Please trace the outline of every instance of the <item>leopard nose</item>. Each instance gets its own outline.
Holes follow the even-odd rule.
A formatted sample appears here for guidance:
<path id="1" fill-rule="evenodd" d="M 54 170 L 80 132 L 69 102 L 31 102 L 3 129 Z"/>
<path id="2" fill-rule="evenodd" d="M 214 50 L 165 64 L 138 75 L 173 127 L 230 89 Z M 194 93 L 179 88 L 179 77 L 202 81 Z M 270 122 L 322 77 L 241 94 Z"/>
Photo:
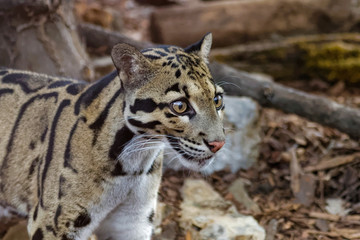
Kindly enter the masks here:
<path id="1" fill-rule="evenodd" d="M 221 149 L 225 143 L 225 141 L 212 141 L 214 142 L 210 142 L 208 143 L 210 150 L 214 153 L 215 153 Z"/>

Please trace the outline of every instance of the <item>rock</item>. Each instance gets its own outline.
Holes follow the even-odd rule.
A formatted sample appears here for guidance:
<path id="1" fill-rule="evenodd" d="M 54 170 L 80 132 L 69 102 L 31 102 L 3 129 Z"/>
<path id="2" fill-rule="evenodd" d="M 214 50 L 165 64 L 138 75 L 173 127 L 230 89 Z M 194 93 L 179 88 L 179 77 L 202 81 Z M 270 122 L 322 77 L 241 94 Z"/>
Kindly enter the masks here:
<path id="1" fill-rule="evenodd" d="M 346 0 L 341 1 L 331 0 L 265 0 L 251 1 L 247 1 L 223 1 L 205 2 L 194 4 L 183 4 L 185 5 L 158 9 L 154 12 L 151 21 L 151 26 L 152 40 L 158 43 L 171 44 L 185 46 L 199 39 L 207 32 L 212 32 L 214 39 L 214 46 L 225 46 L 263 39 L 302 34 L 327 33 L 343 31 L 344 32 L 359 29 L 359 20 L 360 18 L 358 1 Z"/>
<path id="2" fill-rule="evenodd" d="M 212 164 L 203 171 L 204 174 L 210 174 L 214 172 L 228 168 L 233 172 L 235 172 L 241 168 L 247 169 L 255 163 L 259 155 L 260 133 L 260 127 L 259 123 L 260 109 L 257 103 L 252 99 L 245 97 L 236 97 L 224 96 L 225 107 L 225 117 L 224 126 L 227 131 L 226 136 L 226 142 L 223 148 L 217 154 L 215 160 Z M 179 162 L 171 161 L 173 159 L 167 159 L 165 154 L 164 164 L 165 168 L 170 168 L 176 170 L 183 168 L 183 167 Z"/>
<path id="3" fill-rule="evenodd" d="M 186 179 L 182 191 L 183 201 L 181 204 L 181 208 L 180 227 L 186 232 L 190 232 L 192 239 L 210 240 L 226 240 L 247 239 L 260 240 L 265 239 L 265 231 L 256 221 L 253 217 L 239 214 L 234 205 L 230 202 L 223 199 L 218 193 L 214 191 L 210 185 L 203 180 Z"/>
<path id="4" fill-rule="evenodd" d="M 233 195 L 235 200 L 240 203 L 243 204 L 246 208 L 246 209 L 251 211 L 254 213 L 258 214 L 260 213 L 260 209 L 258 205 L 249 197 L 246 191 L 243 180 L 240 178 L 239 178 L 232 183 L 229 188 L 229 192 Z"/>
<path id="5" fill-rule="evenodd" d="M 207 168 L 203 173 L 210 174 L 213 172 L 228 168 L 233 172 L 235 172 L 241 168 L 246 170 L 256 162 L 259 155 L 260 133 L 260 127 L 259 123 L 260 109 L 257 103 L 252 99 L 245 97 L 235 97 L 225 96 L 224 100 L 226 108 L 225 109 L 225 119 L 226 139 L 226 145 L 217 153 L 216 158 L 212 165 Z"/>
<path id="6" fill-rule="evenodd" d="M 360 82 L 360 78 L 357 72 L 360 67 L 360 45 L 358 40 L 360 36 L 358 33 L 335 33 L 330 34 L 320 34 L 286 37 L 276 40 L 270 40 L 252 43 L 240 44 L 222 48 L 213 49 L 211 52 L 211 59 L 220 62 L 225 62 L 231 66 L 249 72 L 262 72 L 270 75 L 277 81 L 289 81 L 289 79 L 313 79 L 309 84 L 312 88 L 316 88 L 320 90 L 329 88 L 329 82 L 343 81 L 345 83 L 355 83 Z M 335 85 L 329 94 L 337 95 L 341 94 L 344 86 L 340 85 Z"/>

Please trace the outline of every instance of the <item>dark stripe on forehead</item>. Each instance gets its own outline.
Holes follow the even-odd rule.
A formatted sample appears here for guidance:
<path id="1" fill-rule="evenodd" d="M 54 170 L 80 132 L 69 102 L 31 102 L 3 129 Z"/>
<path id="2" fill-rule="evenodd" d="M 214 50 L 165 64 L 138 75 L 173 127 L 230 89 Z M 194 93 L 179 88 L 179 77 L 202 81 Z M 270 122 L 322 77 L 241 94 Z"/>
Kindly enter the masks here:
<path id="1" fill-rule="evenodd" d="M 45 158 L 45 163 L 42 175 L 41 182 L 41 190 L 40 207 L 44 207 L 43 201 L 43 197 L 45 181 L 50 164 L 53 158 L 53 154 L 55 143 L 56 128 L 58 124 L 59 120 L 64 109 L 66 107 L 71 104 L 70 100 L 66 99 L 65 98 L 60 104 L 54 117 L 51 127 L 50 131 L 49 140 L 46 157 Z"/>
<path id="2" fill-rule="evenodd" d="M 141 128 L 156 129 L 154 128 L 158 125 L 161 125 L 161 122 L 159 121 L 153 121 L 145 123 L 142 122 L 134 119 L 128 119 L 128 121 L 131 125 Z"/>
<path id="3" fill-rule="evenodd" d="M 148 99 L 136 99 L 134 104 L 131 106 L 130 107 L 130 111 L 134 114 L 136 114 L 137 111 L 142 111 L 148 113 L 154 112 L 156 108 L 162 109 L 166 107 L 168 105 L 165 103 L 161 103 L 157 104 L 150 98 L 146 98 Z"/>
<path id="4" fill-rule="evenodd" d="M 165 94 L 166 94 L 171 91 L 179 92 L 180 93 L 179 83 L 177 83 L 173 85 L 165 90 Z"/>

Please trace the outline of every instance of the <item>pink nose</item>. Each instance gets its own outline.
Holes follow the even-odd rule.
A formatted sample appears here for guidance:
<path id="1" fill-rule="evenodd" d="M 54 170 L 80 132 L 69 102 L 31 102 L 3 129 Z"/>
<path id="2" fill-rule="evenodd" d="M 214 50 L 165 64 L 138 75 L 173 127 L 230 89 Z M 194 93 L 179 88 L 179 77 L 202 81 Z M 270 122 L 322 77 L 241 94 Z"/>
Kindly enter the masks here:
<path id="1" fill-rule="evenodd" d="M 209 142 L 208 145 L 210 146 L 210 150 L 214 153 L 215 153 L 221 149 L 225 143 L 225 141 L 212 141 L 214 142 Z"/>

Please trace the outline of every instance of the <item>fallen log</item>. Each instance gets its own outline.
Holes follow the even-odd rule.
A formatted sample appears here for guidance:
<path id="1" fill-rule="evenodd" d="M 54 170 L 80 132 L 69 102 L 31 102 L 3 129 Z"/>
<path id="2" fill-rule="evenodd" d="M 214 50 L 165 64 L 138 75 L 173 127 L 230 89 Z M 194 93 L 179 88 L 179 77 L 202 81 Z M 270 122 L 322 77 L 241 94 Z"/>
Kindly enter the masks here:
<path id="1" fill-rule="evenodd" d="M 355 108 L 348 107 L 337 103 L 327 98 L 307 93 L 287 87 L 281 85 L 274 82 L 266 81 L 262 81 L 245 73 L 223 64 L 214 62 L 210 64 L 210 69 L 216 82 L 226 83 L 221 86 L 223 86 L 227 94 L 231 95 L 244 96 L 250 97 L 259 102 L 261 106 L 275 108 L 281 110 L 287 113 L 293 113 L 312 121 L 319 123 L 323 125 L 335 128 L 347 134 L 352 138 L 356 140 L 360 139 L 360 110 Z M 82 35 L 89 47 L 97 48 L 106 44 L 112 44 L 108 48 L 110 49 L 115 42 L 126 42 L 134 45 L 139 49 L 156 45 L 154 44 L 136 41 L 130 39 L 123 35 L 109 31 L 106 31 L 98 27 L 93 27 L 88 24 L 81 24 L 79 28 Z M 96 37 L 98 41 L 91 41 Z M 112 39 L 110 42 L 105 39 Z"/>

